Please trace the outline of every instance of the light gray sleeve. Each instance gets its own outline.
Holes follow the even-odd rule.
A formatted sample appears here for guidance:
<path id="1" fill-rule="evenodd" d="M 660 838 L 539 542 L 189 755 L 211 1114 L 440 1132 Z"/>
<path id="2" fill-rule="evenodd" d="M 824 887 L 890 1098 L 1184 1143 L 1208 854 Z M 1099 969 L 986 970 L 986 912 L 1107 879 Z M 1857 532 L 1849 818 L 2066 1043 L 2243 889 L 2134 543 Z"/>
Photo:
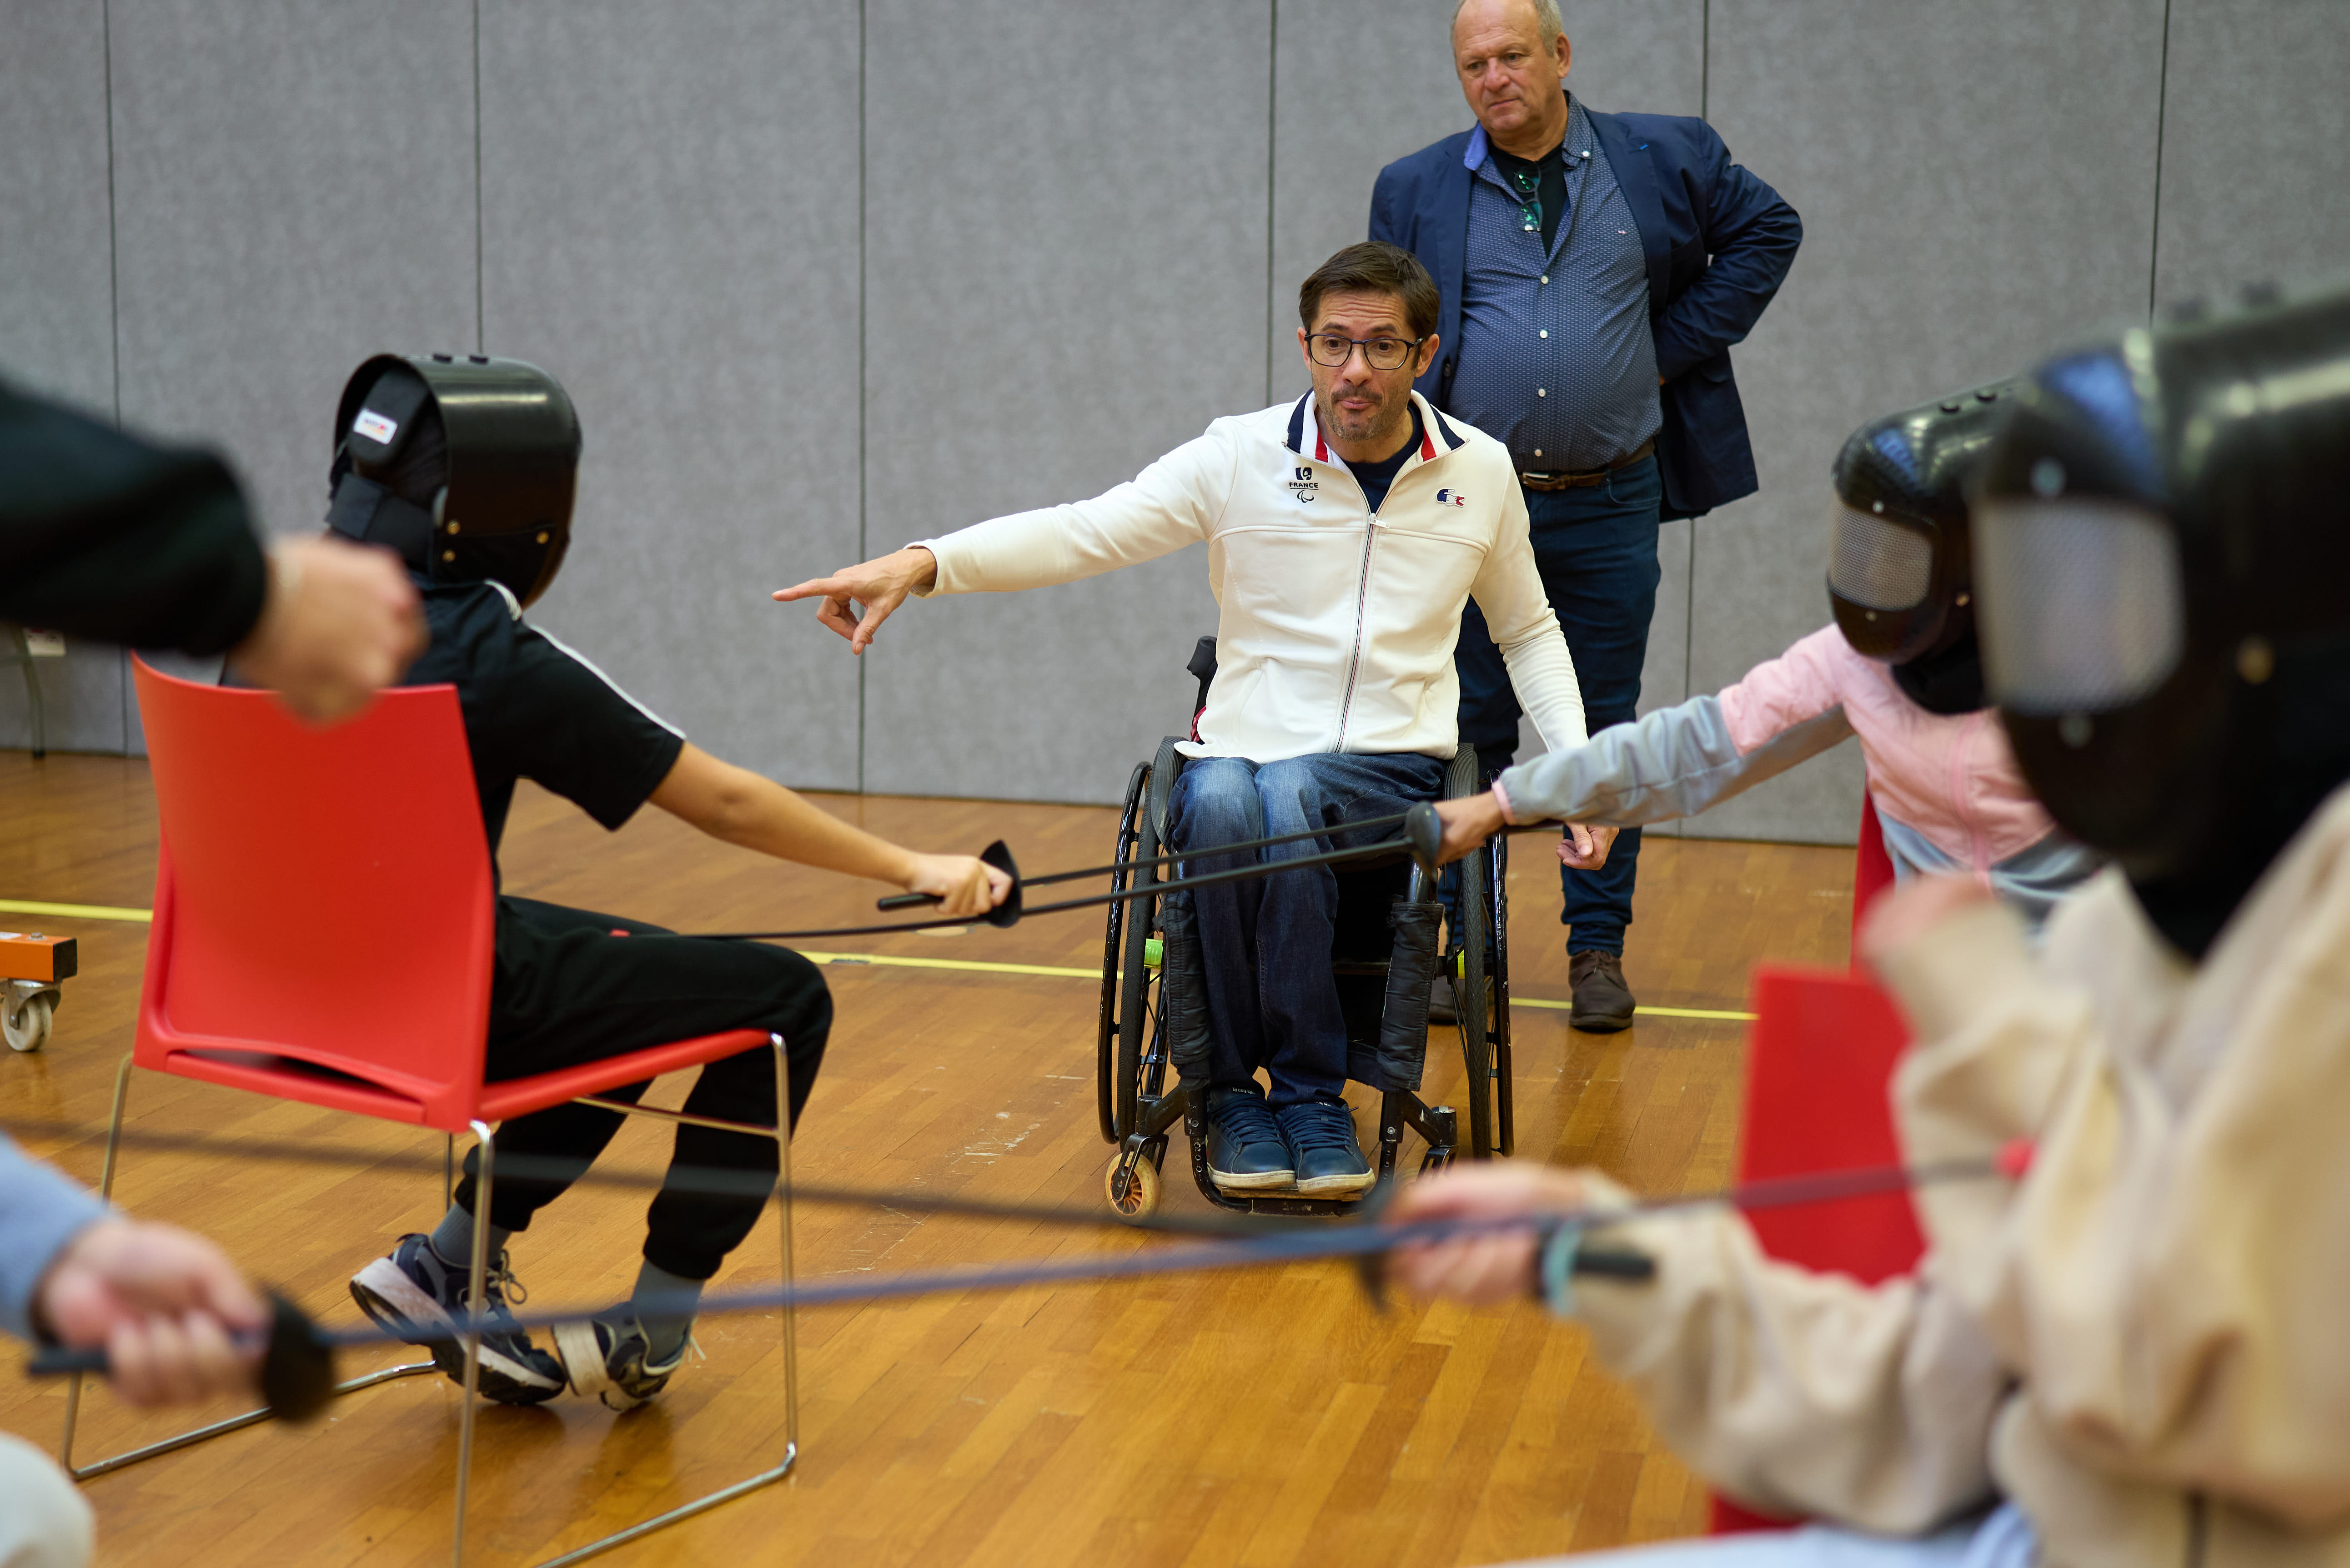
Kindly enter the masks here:
<path id="1" fill-rule="evenodd" d="M 52 1168 L 28 1158 L 11 1141 L 0 1136 L 0 1330 L 21 1338 L 30 1337 L 32 1295 L 58 1251 L 78 1232 L 108 1211 L 104 1202 Z"/>
<path id="2" fill-rule="evenodd" d="M 1554 752 L 1506 771 L 1499 781 L 1516 821 L 1552 819 L 1608 826 L 1634 826 L 1695 815 L 1843 742 L 1853 733 L 1840 704 L 1804 720 L 1742 756 L 1736 748 L 1717 696 L 1708 694 L 1602 731 L 1580 747 Z"/>

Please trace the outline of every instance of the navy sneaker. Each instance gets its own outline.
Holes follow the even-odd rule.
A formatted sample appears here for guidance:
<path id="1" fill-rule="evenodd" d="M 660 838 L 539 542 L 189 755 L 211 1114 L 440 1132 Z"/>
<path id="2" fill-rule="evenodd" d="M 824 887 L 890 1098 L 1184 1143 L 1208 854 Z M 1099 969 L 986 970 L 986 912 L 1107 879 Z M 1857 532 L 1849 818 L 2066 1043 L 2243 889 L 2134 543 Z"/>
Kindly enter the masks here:
<path id="1" fill-rule="evenodd" d="M 1305 1103 L 1284 1107 L 1278 1114 L 1279 1126 L 1294 1158 L 1296 1189 L 1301 1194 L 1342 1197 L 1357 1195 L 1373 1186 L 1375 1177 L 1359 1147 L 1352 1114 L 1344 1104 Z"/>
<path id="2" fill-rule="evenodd" d="M 401 1340 L 428 1349 L 435 1365 L 454 1382 L 463 1383 L 464 1365 L 462 1338 L 466 1329 L 468 1268 L 442 1261 L 423 1234 L 404 1235 L 391 1254 L 369 1263 L 348 1284 L 354 1300 L 371 1319 Z M 488 1399 L 512 1405 L 536 1405 L 556 1396 L 566 1386 L 562 1364 L 535 1345 L 514 1319 L 506 1297 L 524 1302 L 527 1296 L 507 1267 L 503 1251 L 490 1260 L 485 1279 L 482 1346 L 476 1387 Z"/>
<path id="3" fill-rule="evenodd" d="M 701 1354 L 690 1328 L 672 1354 L 659 1363 L 651 1361 L 649 1341 L 640 1323 L 631 1318 L 618 1324 L 596 1319 L 557 1325 L 553 1334 L 570 1387 L 581 1397 L 596 1397 L 609 1408 L 622 1412 L 639 1407 L 659 1395 L 683 1362 L 689 1350 Z"/>
<path id="4" fill-rule="evenodd" d="M 1220 1190 L 1246 1192 L 1289 1187 L 1294 1178 L 1290 1148 L 1281 1127 L 1261 1095 L 1251 1089 L 1218 1088 L 1210 1090 L 1208 1118 L 1208 1156 L 1211 1177 Z"/>

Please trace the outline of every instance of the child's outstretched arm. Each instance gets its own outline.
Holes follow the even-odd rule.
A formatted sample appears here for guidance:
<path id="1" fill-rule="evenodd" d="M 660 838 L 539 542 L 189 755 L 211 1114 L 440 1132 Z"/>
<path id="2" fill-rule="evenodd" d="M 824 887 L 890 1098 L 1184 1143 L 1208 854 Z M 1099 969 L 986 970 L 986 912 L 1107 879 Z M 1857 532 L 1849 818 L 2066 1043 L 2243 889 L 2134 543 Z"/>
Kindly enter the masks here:
<path id="1" fill-rule="evenodd" d="M 973 917 L 999 905 L 1011 890 L 1009 875 L 970 856 L 921 854 L 908 850 L 838 819 L 765 777 L 722 761 L 689 743 L 650 798 L 654 805 L 714 837 L 779 858 L 891 884 L 906 890 L 938 896 L 943 917 Z"/>

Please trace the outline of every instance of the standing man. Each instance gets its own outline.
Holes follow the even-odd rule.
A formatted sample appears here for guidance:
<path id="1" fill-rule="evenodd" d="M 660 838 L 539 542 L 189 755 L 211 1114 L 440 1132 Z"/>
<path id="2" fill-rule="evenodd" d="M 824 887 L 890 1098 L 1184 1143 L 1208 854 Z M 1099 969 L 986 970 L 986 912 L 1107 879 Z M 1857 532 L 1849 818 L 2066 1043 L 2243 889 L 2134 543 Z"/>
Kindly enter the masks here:
<path id="1" fill-rule="evenodd" d="M 1451 28 L 1454 64 L 1477 125 L 1386 167 L 1375 185 L 1368 233 L 1415 252 L 1439 285 L 1443 351 L 1417 384 L 1433 404 L 1506 444 L 1525 492 L 1537 569 L 1573 653 L 1592 731 L 1634 719 L 1659 576 L 1657 525 L 1754 493 L 1758 482 L 1727 349 L 1748 334 L 1784 277 L 1802 237 L 1798 214 L 1767 185 L 1733 162 L 1719 135 L 1697 118 L 1595 113 L 1564 89 L 1572 53 L 1554 0 L 1461 0 Z M 1575 1028 L 1611 1033 L 1630 1024 L 1635 1003 L 1620 968 L 1641 835 L 1625 830 L 1603 869 L 1562 876 Z M 1461 735 L 1494 773 L 1513 761 L 1521 714 L 1484 619 L 1473 603 L 1464 612 L 1458 650 Z"/>

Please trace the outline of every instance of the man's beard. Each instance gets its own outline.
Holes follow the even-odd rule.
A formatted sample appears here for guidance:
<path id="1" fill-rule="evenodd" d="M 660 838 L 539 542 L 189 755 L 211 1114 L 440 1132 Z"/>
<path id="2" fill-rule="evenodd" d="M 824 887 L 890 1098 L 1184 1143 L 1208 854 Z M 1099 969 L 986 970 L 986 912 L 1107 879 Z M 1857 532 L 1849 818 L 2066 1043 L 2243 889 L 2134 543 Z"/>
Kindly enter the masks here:
<path id="1" fill-rule="evenodd" d="M 1400 428 L 1409 403 L 1408 398 L 1390 400 L 1374 387 L 1339 387 L 1321 402 L 1320 412 L 1328 431 L 1349 442 L 1378 441 L 1394 435 Z M 1341 395 L 1366 396 L 1378 400 L 1361 416 L 1353 421 L 1335 405 Z"/>

